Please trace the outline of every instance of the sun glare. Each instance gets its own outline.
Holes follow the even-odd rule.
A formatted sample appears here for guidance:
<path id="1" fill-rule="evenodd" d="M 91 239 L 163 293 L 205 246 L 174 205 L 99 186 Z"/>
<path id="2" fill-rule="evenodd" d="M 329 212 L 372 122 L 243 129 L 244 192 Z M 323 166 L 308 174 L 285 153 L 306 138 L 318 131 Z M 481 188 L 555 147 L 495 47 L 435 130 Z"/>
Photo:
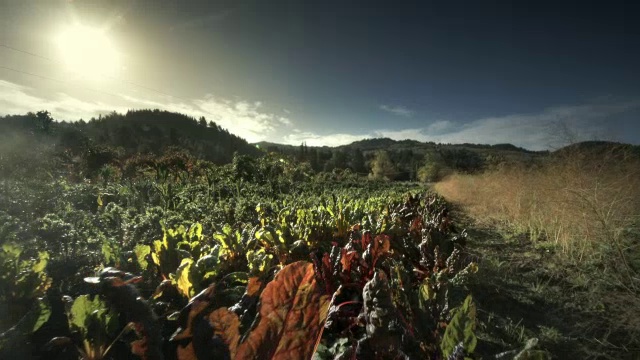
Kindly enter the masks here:
<path id="1" fill-rule="evenodd" d="M 74 25 L 65 29 L 57 35 L 56 42 L 64 63 L 68 66 L 71 71 L 80 75 L 93 78 L 103 76 L 112 76 L 116 75 L 121 66 L 119 53 L 106 33 L 102 30 L 82 25 Z"/>

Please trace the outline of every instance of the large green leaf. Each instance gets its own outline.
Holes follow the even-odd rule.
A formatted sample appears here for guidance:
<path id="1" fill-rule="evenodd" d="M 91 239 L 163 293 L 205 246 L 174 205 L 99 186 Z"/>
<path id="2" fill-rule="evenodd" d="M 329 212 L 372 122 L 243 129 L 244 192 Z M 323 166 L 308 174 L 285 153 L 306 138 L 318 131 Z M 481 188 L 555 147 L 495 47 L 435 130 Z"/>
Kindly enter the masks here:
<path id="1" fill-rule="evenodd" d="M 191 282 L 190 275 L 191 268 L 194 262 L 193 259 L 186 258 L 182 260 L 180 265 L 176 271 L 176 278 L 175 280 L 177 288 L 181 294 L 188 298 L 193 295 L 193 283 Z"/>
<path id="2" fill-rule="evenodd" d="M 51 315 L 51 308 L 48 302 L 43 299 L 44 298 L 39 298 L 33 310 L 35 313 L 33 316 L 34 320 L 32 326 L 30 326 L 30 331 L 33 332 L 37 331 L 41 327 L 48 321 Z"/>
<path id="3" fill-rule="evenodd" d="M 444 357 L 447 358 L 453 353 L 456 346 L 460 343 L 462 343 L 466 354 L 469 354 L 473 352 L 477 344 L 477 339 L 474 332 L 476 319 L 476 309 L 475 305 L 472 301 L 471 295 L 468 295 L 461 307 L 455 310 L 454 314 L 445 331 L 445 333 L 441 343 L 441 349 Z"/>
<path id="4" fill-rule="evenodd" d="M 151 247 L 147 245 L 139 244 L 137 244 L 134 249 L 134 252 L 136 256 L 137 261 L 141 269 L 147 269 L 148 265 L 147 257 L 151 252 Z"/>

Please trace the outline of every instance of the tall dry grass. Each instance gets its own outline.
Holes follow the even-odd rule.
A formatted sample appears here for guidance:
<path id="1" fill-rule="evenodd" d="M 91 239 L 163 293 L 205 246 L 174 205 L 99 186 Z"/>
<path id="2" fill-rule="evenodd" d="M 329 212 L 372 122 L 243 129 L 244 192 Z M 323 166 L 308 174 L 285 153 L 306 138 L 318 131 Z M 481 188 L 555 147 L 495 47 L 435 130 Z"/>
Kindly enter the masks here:
<path id="1" fill-rule="evenodd" d="M 491 170 L 479 175 L 452 175 L 435 185 L 435 189 L 447 199 L 465 206 L 473 217 L 482 221 L 498 222 L 515 231 L 528 233 L 533 241 L 543 238 L 556 244 L 562 253 L 577 261 L 591 261 L 609 264 L 621 278 L 626 286 L 633 286 L 637 292 L 640 286 L 640 156 L 628 147 L 608 145 L 585 149 L 575 148 L 555 153 L 536 166 L 511 165 Z"/>

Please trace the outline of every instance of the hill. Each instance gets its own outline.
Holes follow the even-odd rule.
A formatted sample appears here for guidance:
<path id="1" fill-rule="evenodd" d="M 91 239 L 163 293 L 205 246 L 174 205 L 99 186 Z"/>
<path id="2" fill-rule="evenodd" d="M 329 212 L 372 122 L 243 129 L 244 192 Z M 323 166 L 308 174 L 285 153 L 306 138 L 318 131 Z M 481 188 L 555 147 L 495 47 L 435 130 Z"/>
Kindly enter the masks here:
<path id="1" fill-rule="evenodd" d="M 197 158 L 220 164 L 230 163 L 235 153 L 257 158 L 266 152 L 275 152 L 302 162 L 308 162 L 315 172 L 349 171 L 366 176 L 384 159 L 384 177 L 397 180 L 413 181 L 441 177 L 452 171 L 470 173 L 507 163 L 535 163 L 549 155 L 547 151 L 532 151 L 507 143 L 491 145 L 481 144 L 441 144 L 411 140 L 395 140 L 387 138 L 364 139 L 338 147 L 277 144 L 272 142 L 261 142 L 252 144 L 205 118 L 196 119 L 187 115 L 157 110 L 135 110 L 123 114 L 113 113 L 86 121 L 82 120 L 75 122 L 55 121 L 46 111 L 0 117 L 0 161 L 7 167 L 7 162 L 13 162 L 14 167 L 25 163 L 48 162 L 46 154 L 65 153 L 69 162 L 78 157 L 94 156 L 98 166 L 115 158 L 126 158 L 138 154 L 162 154 L 171 149 L 177 149 Z M 575 151 L 590 151 L 601 152 L 612 147 L 630 149 L 639 154 L 638 146 L 591 141 L 576 144 L 557 150 L 551 154 L 556 156 Z"/>
<path id="2" fill-rule="evenodd" d="M 520 162 L 529 163 L 546 155 L 546 151 L 540 152 L 532 151 L 509 144 L 484 145 L 480 144 L 439 144 L 432 142 L 421 142 L 409 139 L 400 141 L 387 138 L 362 139 L 349 144 L 333 147 L 324 146 L 320 147 L 309 146 L 302 144 L 298 146 L 268 142 L 261 142 L 254 144 L 264 150 L 294 157 L 301 161 L 308 161 L 316 171 L 332 171 L 336 169 L 348 169 L 354 172 L 366 175 L 370 173 L 378 152 L 382 151 L 387 154 L 392 164 L 388 172 L 391 178 L 398 180 L 419 180 L 419 170 L 429 163 L 440 163 L 441 167 L 460 172 L 473 172 L 478 171 L 486 167 L 504 163 Z"/>
<path id="3" fill-rule="evenodd" d="M 4 175 L 18 173 L 25 175 L 25 164 L 29 164 L 33 171 L 46 169 L 53 172 L 62 171 L 62 167 L 72 167 L 76 169 L 79 162 L 95 170 L 108 163 L 140 154 L 159 155 L 175 150 L 218 164 L 230 163 L 235 153 L 257 157 L 264 153 L 240 137 L 232 134 L 215 123 L 202 118 L 198 120 L 182 114 L 156 110 L 135 110 L 123 114 L 113 113 L 86 121 L 82 120 L 74 122 L 56 121 L 45 111 L 23 115 L 8 115 L 0 118 L 0 172 Z"/>

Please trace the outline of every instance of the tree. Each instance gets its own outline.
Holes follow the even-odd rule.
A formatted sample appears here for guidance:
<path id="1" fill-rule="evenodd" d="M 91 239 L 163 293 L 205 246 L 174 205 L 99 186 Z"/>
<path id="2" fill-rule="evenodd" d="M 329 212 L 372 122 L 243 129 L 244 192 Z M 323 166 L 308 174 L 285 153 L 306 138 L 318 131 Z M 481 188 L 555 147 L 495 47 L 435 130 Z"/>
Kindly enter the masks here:
<path id="1" fill-rule="evenodd" d="M 309 157 L 310 165 L 313 170 L 317 172 L 321 170 L 320 165 L 320 157 L 319 153 L 315 148 L 311 148 L 309 151 Z"/>
<path id="2" fill-rule="evenodd" d="M 47 132 L 49 132 L 50 126 L 53 121 L 53 119 L 48 111 L 38 111 L 36 115 L 38 121 L 38 125 L 39 129 L 46 133 Z"/>
<path id="3" fill-rule="evenodd" d="M 205 117 L 203 115 L 199 120 L 199 125 L 202 127 L 206 128 L 207 126 L 207 122 Z"/>
<path id="4" fill-rule="evenodd" d="M 472 173 L 480 171 L 484 166 L 484 160 L 477 152 L 469 150 L 462 148 L 464 149 L 440 149 L 439 154 L 446 166 L 456 171 L 466 173 Z"/>
<path id="5" fill-rule="evenodd" d="M 352 152 L 349 166 L 354 172 L 362 174 L 367 172 L 367 170 L 364 156 L 362 152 L 359 148 L 355 148 Z"/>
<path id="6" fill-rule="evenodd" d="M 424 164 L 418 171 L 418 180 L 422 182 L 433 182 L 441 180 L 445 176 L 451 173 L 451 169 L 446 166 L 440 152 L 429 152 L 425 154 L 424 160 Z"/>
<path id="7" fill-rule="evenodd" d="M 370 177 L 376 179 L 380 179 L 393 180 L 396 170 L 389 156 L 388 151 L 380 150 L 376 152 L 371 165 L 371 171 Z"/>
<path id="8" fill-rule="evenodd" d="M 347 156 L 345 152 L 341 150 L 332 150 L 332 156 L 326 164 L 325 162 L 324 171 L 328 172 L 337 169 L 343 169 L 347 167 Z"/>

